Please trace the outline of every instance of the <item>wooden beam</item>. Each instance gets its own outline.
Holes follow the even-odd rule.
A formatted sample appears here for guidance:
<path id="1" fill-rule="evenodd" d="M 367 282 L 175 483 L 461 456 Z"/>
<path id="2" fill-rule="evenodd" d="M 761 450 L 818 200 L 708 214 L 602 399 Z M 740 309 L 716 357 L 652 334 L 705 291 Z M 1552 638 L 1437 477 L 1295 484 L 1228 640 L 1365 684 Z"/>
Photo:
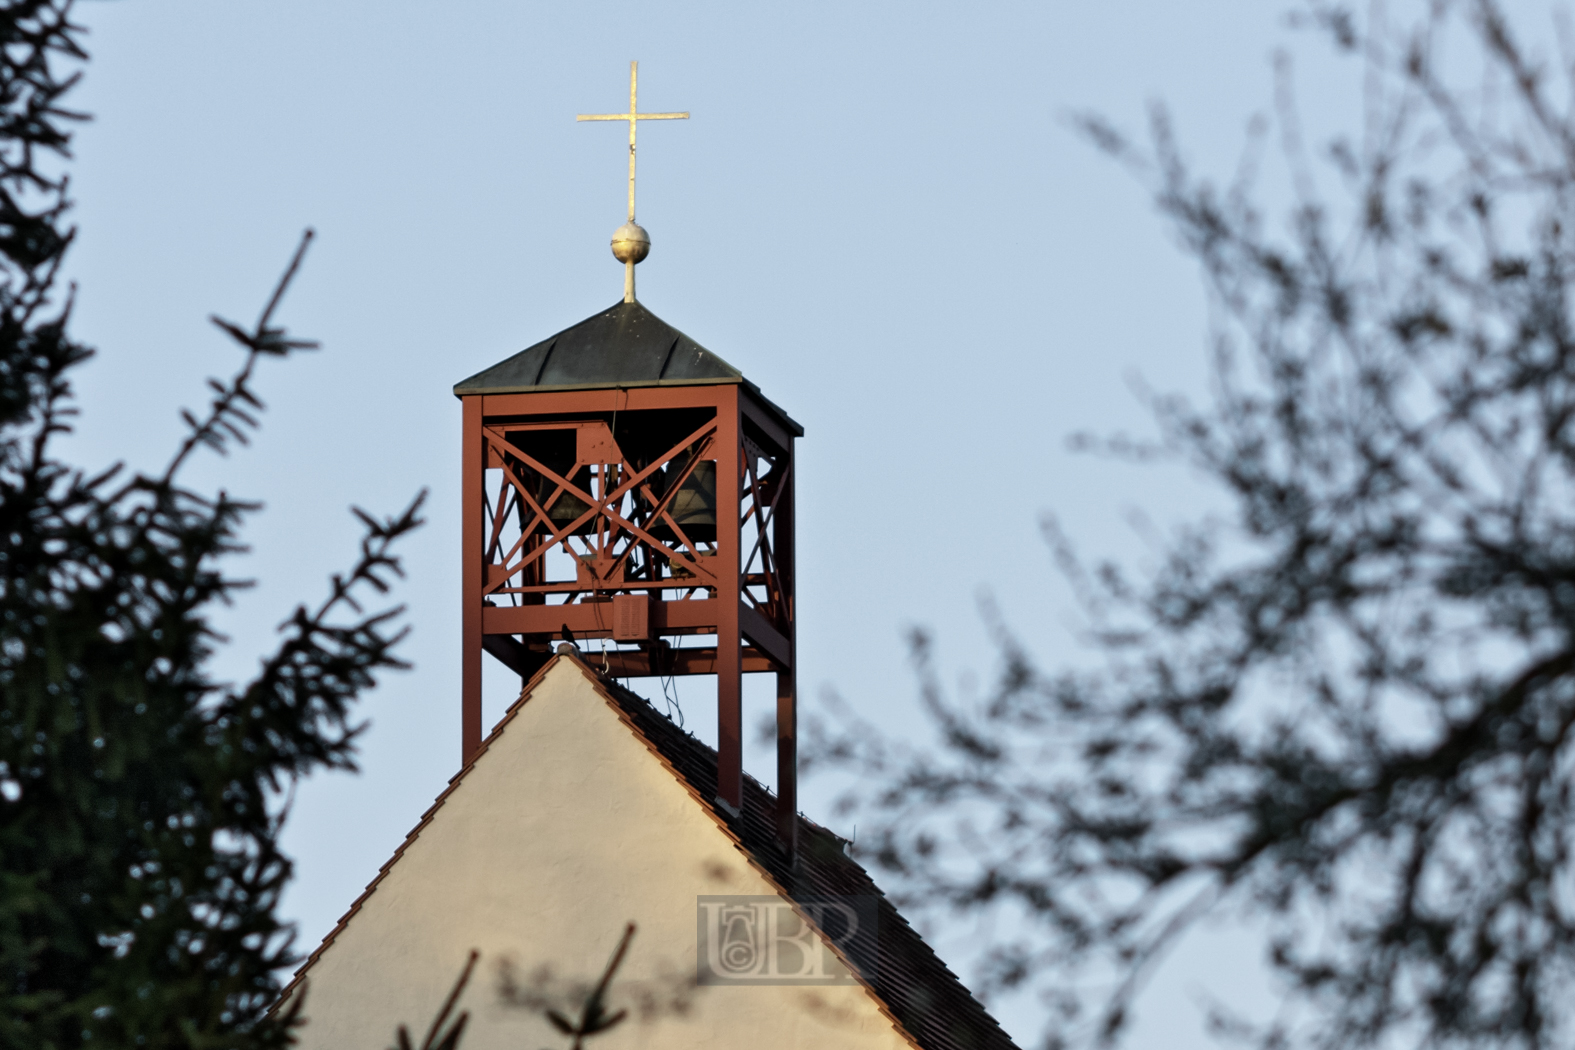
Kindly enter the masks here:
<path id="1" fill-rule="evenodd" d="M 462 766 L 469 763 L 482 743 L 482 674 L 484 558 L 484 446 L 481 433 L 482 407 L 480 397 L 463 398 L 461 485 L 461 595 L 462 605 L 461 628 L 461 692 Z"/>
<path id="2" fill-rule="evenodd" d="M 577 638 L 611 637 L 612 617 L 610 602 L 590 602 L 567 605 L 540 605 L 483 607 L 481 619 L 482 632 L 486 634 L 521 634 L 549 637 L 556 642 L 563 625 L 567 625 Z M 655 601 L 651 603 L 650 622 L 653 635 L 687 633 L 703 633 L 696 629 L 716 627 L 719 611 L 716 599 L 690 599 L 674 601 Z"/>
<path id="3" fill-rule="evenodd" d="M 765 652 L 775 659 L 780 667 L 788 668 L 792 667 L 792 655 L 790 642 L 765 617 L 741 601 L 738 614 L 741 633 L 761 650 Z"/>
<path id="4" fill-rule="evenodd" d="M 605 660 L 606 672 L 609 676 L 620 678 L 653 677 L 670 673 L 680 675 L 714 674 L 716 670 L 717 652 L 712 648 L 680 648 L 670 650 L 671 670 L 652 670 L 650 654 L 639 650 L 619 650 L 602 653 L 584 652 L 581 657 L 592 667 L 601 668 Z M 745 648 L 741 654 L 742 673 L 763 673 L 776 671 L 777 667 L 769 657 L 752 648 Z"/>

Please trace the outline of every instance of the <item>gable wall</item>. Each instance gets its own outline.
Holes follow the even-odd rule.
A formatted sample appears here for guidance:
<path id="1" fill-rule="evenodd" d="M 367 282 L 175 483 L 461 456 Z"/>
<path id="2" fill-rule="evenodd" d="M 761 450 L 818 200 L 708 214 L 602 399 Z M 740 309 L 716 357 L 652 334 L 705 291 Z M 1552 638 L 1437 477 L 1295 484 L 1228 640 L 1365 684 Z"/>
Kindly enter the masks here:
<path id="1" fill-rule="evenodd" d="M 619 717 L 580 667 L 564 658 L 552 666 L 356 912 L 308 969 L 304 1050 L 384 1050 L 403 1021 L 418 1042 L 473 947 L 483 955 L 461 1005 L 473 1013 L 461 1050 L 540 1050 L 569 1044 L 536 1014 L 500 1004 L 498 962 L 510 957 L 523 978 L 544 965 L 566 978 L 595 979 L 628 921 L 639 928 L 618 978 L 626 993 L 666 999 L 695 973 L 696 897 L 705 894 L 770 894 L 776 892 L 684 785 Z M 687 1014 L 661 1010 L 653 1019 L 632 1019 L 590 1043 L 597 1050 L 728 1047 L 906 1050 L 909 1044 L 860 986 L 690 988 Z"/>

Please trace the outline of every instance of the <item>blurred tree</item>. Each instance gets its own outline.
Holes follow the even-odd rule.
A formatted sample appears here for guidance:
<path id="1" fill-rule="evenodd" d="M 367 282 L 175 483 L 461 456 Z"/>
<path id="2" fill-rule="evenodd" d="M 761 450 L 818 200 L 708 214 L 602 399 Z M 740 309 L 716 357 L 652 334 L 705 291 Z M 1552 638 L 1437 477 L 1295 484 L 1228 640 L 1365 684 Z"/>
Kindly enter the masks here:
<path id="1" fill-rule="evenodd" d="M 292 960 L 288 929 L 274 912 L 291 864 L 278 850 L 282 789 L 313 768 L 351 766 L 351 704 L 379 669 L 397 667 L 395 610 L 367 614 L 360 603 L 366 591 L 383 592 L 400 569 L 390 545 L 418 524 L 419 497 L 403 514 L 383 522 L 357 511 L 367 530 L 358 559 L 315 608 L 299 607 L 281 627 L 282 640 L 251 681 L 238 688 L 219 684 L 205 670 L 220 639 L 209 626 L 210 611 L 244 584 L 221 572 L 221 559 L 240 550 L 237 530 L 250 505 L 182 487 L 180 469 L 197 450 L 243 443 L 261 405 L 249 385 L 258 360 L 308 348 L 273 323 L 272 317 L 310 239 L 308 234 L 254 328 L 214 320 L 245 353 L 241 369 L 229 381 L 210 381 L 213 398 L 163 472 L 143 475 L 115 467 L 91 476 L 56 457 L 52 445 L 73 414 L 68 376 L 91 352 L 66 334 L 71 302 L 57 299 L 54 281 L 70 239 L 65 160 L 73 114 L 62 106 L 84 60 L 68 0 L 0 1 L 0 448 L 0 1046 L 35 1050 L 91 1045 L 126 1047 L 266 1047 L 286 1044 L 291 1015 L 266 1016 L 280 986 L 276 974 Z"/>
<path id="2" fill-rule="evenodd" d="M 1570 299 L 1575 270 L 1575 34 L 1522 34 L 1494 0 L 1431 0 L 1403 24 L 1315 2 L 1296 15 L 1348 58 L 1363 87 L 1361 129 L 1305 155 L 1285 61 L 1273 119 L 1255 128 L 1241 174 L 1221 188 L 1192 174 L 1158 110 L 1149 147 L 1139 147 L 1097 117 L 1081 121 L 1096 143 L 1140 175 L 1204 277 L 1214 312 L 1212 402 L 1155 397 L 1156 441 L 1103 443 L 1108 453 L 1176 456 L 1216 484 L 1230 510 L 1170 535 L 1152 572 L 1082 561 L 1051 522 L 1052 546 L 1077 590 L 1101 670 L 1045 675 L 1009 636 L 1000 683 L 976 704 L 947 694 L 926 668 L 923 698 L 938 732 L 930 745 L 907 745 L 851 720 L 822 728 L 819 759 L 882 778 L 856 795 L 861 853 L 896 875 L 912 902 L 1006 920 L 986 971 L 991 989 L 1035 989 L 1048 1003 L 1050 1042 L 1117 1039 L 1145 976 L 1204 916 L 1225 915 L 1267 934 L 1269 958 L 1287 996 L 1275 1018 L 1252 1022 L 1221 1008 L 1221 1032 L 1270 1045 L 1568 1047 L 1575 1038 L 1575 809 L 1575 338 Z M 1283 229 L 1264 220 L 1257 171 L 1269 129 L 1278 128 L 1292 205 Z"/>

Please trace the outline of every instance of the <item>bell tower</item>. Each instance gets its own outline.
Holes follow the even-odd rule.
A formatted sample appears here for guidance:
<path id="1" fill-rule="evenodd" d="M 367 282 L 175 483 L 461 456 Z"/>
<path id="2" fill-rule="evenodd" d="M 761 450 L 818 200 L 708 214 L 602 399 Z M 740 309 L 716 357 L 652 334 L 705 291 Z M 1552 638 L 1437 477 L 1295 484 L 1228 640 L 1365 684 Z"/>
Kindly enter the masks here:
<path id="1" fill-rule="evenodd" d="M 586 657 L 614 677 L 716 675 L 718 709 L 718 800 L 735 815 L 743 807 L 741 677 L 745 672 L 776 675 L 779 840 L 791 851 L 796 820 L 794 441 L 803 429 L 729 364 L 659 318 L 634 298 L 634 267 L 649 251 L 649 237 L 634 221 L 634 130 L 638 119 L 682 119 L 684 114 L 639 114 L 635 105 L 636 67 L 631 63 L 630 112 L 581 118 L 630 122 L 629 221 L 613 236 L 612 251 L 626 269 L 623 301 L 472 376 L 453 387 L 463 409 L 462 499 L 462 737 L 464 762 L 469 763 L 482 742 L 482 653 L 527 679 L 543 666 L 561 641 L 607 640 L 608 650 Z"/>

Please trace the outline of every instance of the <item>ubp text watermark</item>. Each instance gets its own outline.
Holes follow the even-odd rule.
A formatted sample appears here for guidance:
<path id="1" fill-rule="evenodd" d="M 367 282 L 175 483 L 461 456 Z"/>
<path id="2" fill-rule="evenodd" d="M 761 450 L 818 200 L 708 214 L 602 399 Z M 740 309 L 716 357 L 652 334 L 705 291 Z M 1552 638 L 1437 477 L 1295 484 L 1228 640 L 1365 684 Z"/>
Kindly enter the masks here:
<path id="1" fill-rule="evenodd" d="M 877 896 L 820 896 L 792 902 L 778 896 L 709 895 L 697 897 L 697 979 L 701 985 L 775 984 L 833 985 L 858 983 L 858 977 L 874 978 L 877 952 Z"/>

